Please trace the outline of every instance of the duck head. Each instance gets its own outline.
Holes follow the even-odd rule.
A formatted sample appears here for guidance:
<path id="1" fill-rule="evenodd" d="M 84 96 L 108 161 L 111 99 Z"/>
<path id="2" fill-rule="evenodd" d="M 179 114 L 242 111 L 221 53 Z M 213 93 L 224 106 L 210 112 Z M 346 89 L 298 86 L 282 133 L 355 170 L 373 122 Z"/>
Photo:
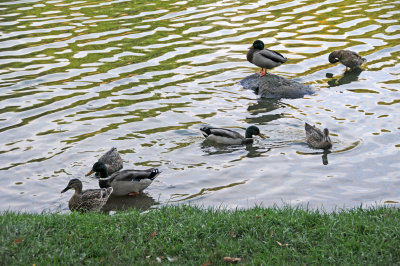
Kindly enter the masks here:
<path id="1" fill-rule="evenodd" d="M 330 142 L 329 133 L 329 132 L 328 128 L 324 128 L 323 133 L 324 137 L 324 141 L 329 142 Z"/>
<path id="2" fill-rule="evenodd" d="M 99 173 L 101 178 L 107 178 L 108 176 L 108 171 L 106 166 L 103 162 L 99 162 L 99 161 L 95 163 L 94 163 L 91 171 L 86 174 L 86 176 L 88 176 L 94 173 Z"/>
<path id="3" fill-rule="evenodd" d="M 339 60 L 339 58 L 338 58 L 340 55 L 340 50 L 336 51 L 335 51 L 329 54 L 329 59 L 328 57 L 329 62 L 333 64 L 334 63 L 338 62 Z"/>
<path id="4" fill-rule="evenodd" d="M 260 132 L 259 128 L 253 125 L 253 126 L 248 127 L 246 130 L 245 137 L 248 138 L 252 138 L 253 135 L 257 135 L 261 137 L 261 138 L 265 138 L 266 137 L 262 134 Z"/>
<path id="5" fill-rule="evenodd" d="M 80 193 L 82 190 L 82 182 L 78 179 L 71 179 L 68 184 L 67 187 L 62 190 L 61 193 L 63 193 L 69 190 L 70 189 L 74 189 L 75 191 L 75 193 Z"/>
<path id="6" fill-rule="evenodd" d="M 254 41 L 252 46 L 249 49 L 263 50 L 264 48 L 264 44 L 261 40 L 258 40 Z"/>

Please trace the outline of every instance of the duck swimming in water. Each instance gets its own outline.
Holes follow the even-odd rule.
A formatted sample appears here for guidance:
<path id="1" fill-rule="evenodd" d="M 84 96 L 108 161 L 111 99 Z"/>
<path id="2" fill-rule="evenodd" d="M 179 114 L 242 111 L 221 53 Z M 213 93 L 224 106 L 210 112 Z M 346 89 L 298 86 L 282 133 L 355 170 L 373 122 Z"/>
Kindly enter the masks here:
<path id="1" fill-rule="evenodd" d="M 156 168 L 152 168 L 144 170 L 139 170 L 129 169 L 116 172 L 111 175 L 108 174 L 108 170 L 105 164 L 101 162 L 96 162 L 93 166 L 91 171 L 85 176 L 87 176 L 94 172 L 98 173 L 99 179 L 99 187 L 104 188 L 113 187 L 113 195 L 117 196 L 132 195 L 137 195 L 150 185 L 158 175 L 161 172 Z"/>
<path id="2" fill-rule="evenodd" d="M 360 66 L 368 60 L 365 59 L 360 56 L 355 52 L 348 50 L 336 50 L 330 54 L 328 59 L 330 63 L 334 63 L 339 62 L 345 66 L 346 66 L 346 72 L 348 67 L 351 70 L 359 68 L 360 68 Z"/>
<path id="3" fill-rule="evenodd" d="M 316 127 L 311 125 L 305 122 L 306 140 L 310 147 L 321 149 L 328 149 L 332 147 L 332 143 L 330 138 L 329 135 L 329 130 L 326 128 L 322 131 Z"/>
<path id="4" fill-rule="evenodd" d="M 118 171 L 123 168 L 123 161 L 118 152 L 116 147 L 112 147 L 112 148 L 99 158 L 98 161 L 104 163 L 107 168 L 107 170 L 110 175 Z M 98 174 L 96 172 L 96 177 L 99 178 Z M 92 174 L 93 172 L 89 173 Z"/>
<path id="5" fill-rule="evenodd" d="M 267 72 L 263 70 L 265 69 L 271 69 L 280 65 L 288 61 L 288 59 L 286 58 L 281 54 L 275 51 L 268 49 L 264 49 L 264 43 L 260 40 L 256 40 L 250 48 L 247 54 L 247 60 L 251 63 L 259 67 L 261 67 L 260 76 L 264 76 Z"/>
<path id="6" fill-rule="evenodd" d="M 229 129 L 222 128 L 204 127 L 200 129 L 202 133 L 206 139 L 217 143 L 224 144 L 248 144 L 253 142 L 253 135 L 257 135 L 261 137 L 261 138 L 265 138 L 260 132 L 259 128 L 253 125 L 247 128 L 244 136 L 237 132 Z"/>
<path id="7" fill-rule="evenodd" d="M 82 187 L 83 189 L 82 182 L 78 179 L 71 179 L 66 187 L 60 192 L 63 193 L 74 188 L 75 192 L 70 199 L 68 205 L 70 210 L 73 211 L 85 212 L 88 211 L 99 211 L 107 201 L 109 197 L 113 191 L 113 188 L 92 189 L 84 190 L 83 192 Z"/>

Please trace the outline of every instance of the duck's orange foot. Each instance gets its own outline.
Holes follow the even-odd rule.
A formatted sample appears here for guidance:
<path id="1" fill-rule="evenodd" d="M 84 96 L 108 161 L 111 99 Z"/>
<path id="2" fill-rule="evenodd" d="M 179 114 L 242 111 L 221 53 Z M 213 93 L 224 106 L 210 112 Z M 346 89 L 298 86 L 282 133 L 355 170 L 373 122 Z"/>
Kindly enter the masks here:
<path id="1" fill-rule="evenodd" d="M 265 71 L 260 71 L 259 73 L 260 77 L 265 75 L 268 73 Z"/>
<path id="2" fill-rule="evenodd" d="M 141 194 L 138 192 L 132 192 L 127 194 L 129 195 L 127 196 L 135 196 Z"/>

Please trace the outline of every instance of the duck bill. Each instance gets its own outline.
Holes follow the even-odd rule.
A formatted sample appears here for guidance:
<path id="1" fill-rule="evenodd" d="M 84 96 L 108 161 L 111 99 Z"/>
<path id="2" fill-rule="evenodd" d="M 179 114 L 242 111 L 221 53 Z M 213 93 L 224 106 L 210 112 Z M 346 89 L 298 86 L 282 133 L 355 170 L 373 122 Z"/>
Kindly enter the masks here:
<path id="1" fill-rule="evenodd" d="M 63 193 L 69 190 L 71 188 L 67 186 L 67 187 L 62 190 L 61 193 Z"/>
<path id="2" fill-rule="evenodd" d="M 252 44 L 252 46 L 247 49 L 250 49 L 255 48 L 253 46 Z"/>
<path id="3" fill-rule="evenodd" d="M 259 135 L 258 133 L 258 136 L 264 139 L 266 137 L 264 135 L 260 133 Z"/>
<path id="4" fill-rule="evenodd" d="M 327 136 L 325 136 L 325 141 L 328 142 L 329 142 L 329 137 Z"/>
<path id="5" fill-rule="evenodd" d="M 95 172 L 92 170 L 85 175 L 86 176 L 88 176 L 93 174 Z"/>

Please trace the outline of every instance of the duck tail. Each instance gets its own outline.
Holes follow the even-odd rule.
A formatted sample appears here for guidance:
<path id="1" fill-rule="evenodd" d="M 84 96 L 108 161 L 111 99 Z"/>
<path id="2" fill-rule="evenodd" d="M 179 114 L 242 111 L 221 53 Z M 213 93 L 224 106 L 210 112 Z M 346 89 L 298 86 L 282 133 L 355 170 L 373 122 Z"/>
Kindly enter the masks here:
<path id="1" fill-rule="evenodd" d="M 151 171 L 150 176 L 148 178 L 152 180 L 154 180 L 156 177 L 157 176 L 161 173 L 158 169 L 159 168 L 153 168 Z"/>

